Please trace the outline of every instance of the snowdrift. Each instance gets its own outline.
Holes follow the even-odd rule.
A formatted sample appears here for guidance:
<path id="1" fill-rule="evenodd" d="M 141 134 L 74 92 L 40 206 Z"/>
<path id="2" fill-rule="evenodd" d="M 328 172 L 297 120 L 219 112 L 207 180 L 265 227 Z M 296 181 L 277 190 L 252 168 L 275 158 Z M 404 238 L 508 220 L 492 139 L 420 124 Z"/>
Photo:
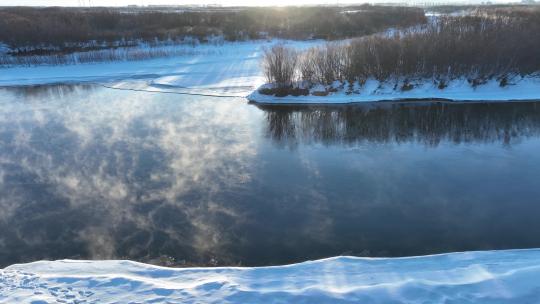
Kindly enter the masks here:
<path id="1" fill-rule="evenodd" d="M 247 268 L 237 267 L 215 268 L 166 268 L 128 261 L 77 261 L 73 260 L 45 261 L 10 266 L 0 271 L 0 302 L 5 303 L 145 303 L 165 302 L 170 303 L 536 303 L 540 302 L 540 249 L 519 250 L 468 252 L 404 258 L 372 258 L 338 257 L 284 266 Z"/>

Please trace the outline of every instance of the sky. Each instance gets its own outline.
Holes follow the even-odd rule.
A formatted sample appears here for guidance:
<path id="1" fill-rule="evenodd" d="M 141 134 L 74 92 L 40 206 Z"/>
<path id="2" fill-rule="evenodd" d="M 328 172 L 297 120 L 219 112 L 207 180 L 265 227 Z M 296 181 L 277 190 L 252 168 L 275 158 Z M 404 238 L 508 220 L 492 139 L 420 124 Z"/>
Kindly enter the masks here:
<path id="1" fill-rule="evenodd" d="M 264 6 L 275 5 L 295 5 L 318 4 L 341 4 L 364 3 L 390 2 L 394 3 L 401 2 L 412 2 L 416 3 L 423 2 L 465 2 L 465 0 L 418 0 L 414 1 L 400 0 L 293 0 L 274 0 L 270 1 L 252 0 L 163 0 L 77 0 L 0 0 L 0 6 L 115 6 L 138 5 L 178 5 L 201 4 L 215 4 L 227 6 L 234 5 Z"/>
<path id="2" fill-rule="evenodd" d="M 158 5 L 165 4 L 169 5 L 204 4 L 233 5 L 248 5 L 253 6 L 284 5 L 327 4 L 339 4 L 354 3 L 377 2 L 372 0 L 297 0 L 293 1 L 289 0 L 255 1 L 251 0 L 207 0 L 203 1 L 191 0 L 129 0 L 117 0 L 113 1 L 109 0 L 0 0 L 0 6 L 86 6 L 122 6 L 134 4 L 135 5 Z M 382 1 L 385 2 L 397 2 L 395 1 Z"/>

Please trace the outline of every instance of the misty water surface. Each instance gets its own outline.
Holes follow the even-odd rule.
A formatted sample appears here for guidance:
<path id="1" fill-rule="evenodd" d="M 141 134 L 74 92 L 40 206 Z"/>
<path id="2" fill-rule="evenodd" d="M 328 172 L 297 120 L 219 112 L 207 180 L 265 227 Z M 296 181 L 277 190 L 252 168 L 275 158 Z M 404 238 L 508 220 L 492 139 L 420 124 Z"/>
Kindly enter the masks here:
<path id="1" fill-rule="evenodd" d="M 94 86 L 47 86 L 0 89 L 0 266 L 43 259 L 130 259 L 164 265 L 268 265 L 289 263 L 343 254 L 363 256 L 405 256 L 469 250 L 540 247 L 540 103 L 447 104 L 443 103 L 390 103 L 325 107 L 258 107 L 241 98 L 221 99 L 153 93 L 117 91 Z"/>

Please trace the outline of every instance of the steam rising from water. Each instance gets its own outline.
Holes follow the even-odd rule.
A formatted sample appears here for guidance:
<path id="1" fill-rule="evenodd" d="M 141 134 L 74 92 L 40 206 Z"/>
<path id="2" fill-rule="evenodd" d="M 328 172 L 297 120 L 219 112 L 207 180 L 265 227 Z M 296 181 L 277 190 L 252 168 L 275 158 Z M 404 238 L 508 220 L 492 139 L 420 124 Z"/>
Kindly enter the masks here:
<path id="1" fill-rule="evenodd" d="M 540 112 L 536 103 L 466 105 L 434 104 L 421 105 L 387 104 L 334 107 L 258 107 L 246 104 L 244 99 L 220 99 L 110 90 L 88 86 L 51 86 L 1 90 L 0 98 L 0 266 L 38 259 L 78 258 L 125 258 L 167 265 L 263 265 L 287 263 L 342 254 L 378 256 L 414 255 L 451 251 L 539 246 L 536 198 L 540 195 L 536 182 L 539 178 Z"/>
<path id="2" fill-rule="evenodd" d="M 216 192 L 249 182 L 252 158 L 255 152 L 255 139 L 252 132 L 239 124 L 249 113 L 245 108 L 236 109 L 233 101 L 202 105 L 196 102 L 155 102 L 143 94 L 130 94 L 119 98 L 107 91 L 100 91 L 87 98 L 88 90 L 66 87 L 71 95 L 42 102 L 43 94 L 50 96 L 46 89 L 34 99 L 32 93 L 23 99 L 5 102 L 0 113 L 0 130 L 2 134 L 2 157 L 0 163 L 0 179 L 2 226 L 12 233 L 0 235 L 7 242 L 14 236 L 27 247 L 46 247 L 48 252 L 55 251 L 46 244 L 49 236 L 37 237 L 27 218 L 19 218 L 26 203 L 30 209 L 24 212 L 36 217 L 49 218 L 56 212 L 63 212 L 66 218 L 52 225 L 63 231 L 68 221 L 77 221 L 80 230 L 71 232 L 63 241 L 75 241 L 85 245 L 88 256 L 95 258 L 111 258 L 120 254 L 139 255 L 136 248 L 121 254 L 122 241 L 115 238 L 116 234 L 128 227 L 133 233 L 130 237 L 139 239 L 148 245 L 168 239 L 179 241 L 193 253 L 212 252 L 219 243 L 220 224 L 213 220 L 216 214 L 237 221 L 235 211 L 212 201 Z M 204 117 L 213 117 L 205 122 Z"/>

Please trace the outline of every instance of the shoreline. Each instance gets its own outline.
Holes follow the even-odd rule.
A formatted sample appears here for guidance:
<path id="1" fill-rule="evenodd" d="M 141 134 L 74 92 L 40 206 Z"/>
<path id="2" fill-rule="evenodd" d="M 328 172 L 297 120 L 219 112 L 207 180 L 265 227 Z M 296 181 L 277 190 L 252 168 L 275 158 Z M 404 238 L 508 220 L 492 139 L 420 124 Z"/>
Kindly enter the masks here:
<path id="1" fill-rule="evenodd" d="M 370 78 L 362 85 L 355 83 L 351 85 L 337 81 L 330 85 L 315 85 L 310 87 L 307 95 L 277 97 L 273 95 L 263 95 L 260 90 L 266 88 L 272 88 L 273 84 L 264 84 L 246 97 L 250 103 L 270 105 L 293 105 L 297 104 L 310 105 L 354 104 L 359 103 L 384 102 L 461 102 L 465 103 L 476 102 L 495 102 L 540 101 L 540 76 L 535 75 L 519 76 L 510 84 L 503 86 L 495 79 L 491 79 L 480 85 L 472 86 L 467 79 L 461 78 L 450 81 L 446 88 L 440 89 L 435 85 L 432 79 L 422 79 L 411 82 L 413 88 L 405 91 L 395 88 L 410 83 L 401 80 L 381 82 Z"/>
<path id="2" fill-rule="evenodd" d="M 286 303 L 308 302 L 327 303 L 355 302 L 370 303 L 395 302 L 438 302 L 442 298 L 459 302 L 465 297 L 472 302 L 484 302 L 488 299 L 521 304 L 526 299 L 538 298 L 540 270 L 540 248 L 523 249 L 470 251 L 397 258 L 368 258 L 340 256 L 279 266 L 251 267 L 203 267 L 181 268 L 163 267 L 126 260 L 72 260 L 40 261 L 24 264 L 15 264 L 0 270 L 0 284 L 7 284 L 1 295 L 9 302 L 48 303 L 56 301 L 73 303 L 84 302 L 116 303 L 121 302 L 190 302 L 194 299 L 206 303 L 268 303 L 278 301 Z"/>

